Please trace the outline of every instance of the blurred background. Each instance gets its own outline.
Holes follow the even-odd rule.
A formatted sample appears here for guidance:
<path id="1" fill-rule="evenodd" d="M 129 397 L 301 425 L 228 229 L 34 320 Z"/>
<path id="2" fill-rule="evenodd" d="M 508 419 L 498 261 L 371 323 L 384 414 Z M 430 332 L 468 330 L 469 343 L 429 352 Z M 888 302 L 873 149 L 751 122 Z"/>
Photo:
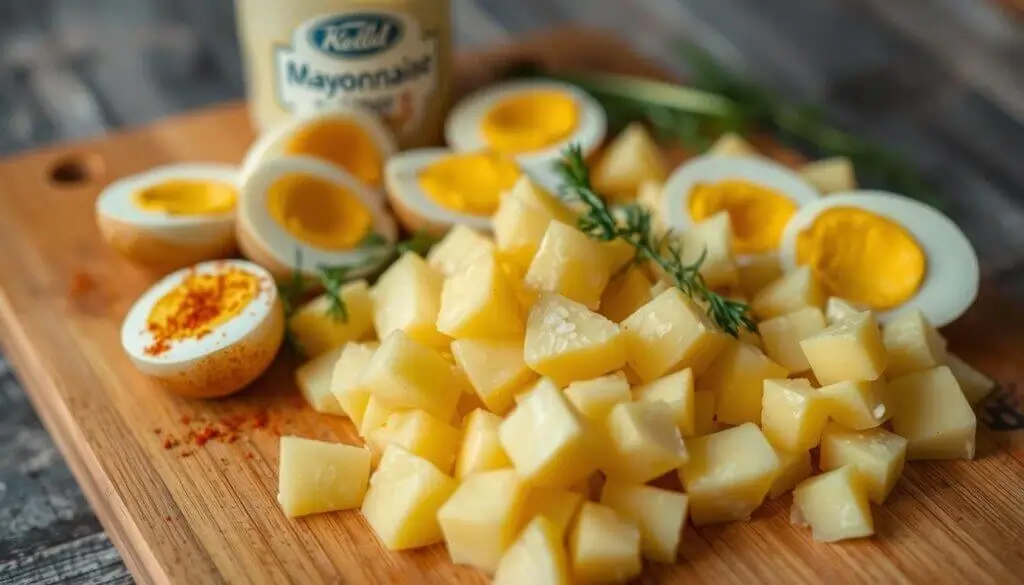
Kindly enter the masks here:
<path id="1" fill-rule="evenodd" d="M 947 211 L 966 231 L 983 259 L 984 272 L 1014 298 L 1024 299 L 1024 81 L 1024 1 L 1015 0 L 627 0 L 453 0 L 455 45 L 462 51 L 552 26 L 571 24 L 603 28 L 626 39 L 644 53 L 685 76 L 685 68 L 673 48 L 681 40 L 695 42 L 735 70 L 771 88 L 787 99 L 821 104 L 832 122 L 886 144 L 908 157 L 935 184 Z M 59 141 L 87 138 L 202 106 L 241 98 L 244 92 L 231 0 L 0 0 L 0 157 Z M 33 411 L 7 363 L 0 356 L 0 583 L 130 583 L 131 579 Z"/>

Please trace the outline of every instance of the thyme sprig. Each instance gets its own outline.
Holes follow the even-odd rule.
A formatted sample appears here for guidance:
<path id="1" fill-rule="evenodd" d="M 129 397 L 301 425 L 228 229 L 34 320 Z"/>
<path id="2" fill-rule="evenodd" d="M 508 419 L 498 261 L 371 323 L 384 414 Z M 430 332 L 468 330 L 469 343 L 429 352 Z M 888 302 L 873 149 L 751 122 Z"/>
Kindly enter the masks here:
<path id="1" fill-rule="evenodd" d="M 683 259 L 681 244 L 669 233 L 658 235 L 653 226 L 650 212 L 641 206 L 634 204 L 624 207 L 622 221 L 618 220 L 605 200 L 592 186 L 588 167 L 579 145 L 573 144 L 565 152 L 561 161 L 555 164 L 562 181 L 558 193 L 563 199 L 581 202 L 585 208 L 578 220 L 578 227 L 591 238 L 602 241 L 623 239 L 635 249 L 637 261 L 649 260 L 656 263 L 682 292 L 693 299 L 706 302 L 708 315 L 727 333 L 736 337 L 742 327 L 756 332 L 756 324 L 750 316 L 746 304 L 725 298 L 709 289 L 700 270 L 706 258 L 706 248 L 694 262 L 687 264 Z"/>

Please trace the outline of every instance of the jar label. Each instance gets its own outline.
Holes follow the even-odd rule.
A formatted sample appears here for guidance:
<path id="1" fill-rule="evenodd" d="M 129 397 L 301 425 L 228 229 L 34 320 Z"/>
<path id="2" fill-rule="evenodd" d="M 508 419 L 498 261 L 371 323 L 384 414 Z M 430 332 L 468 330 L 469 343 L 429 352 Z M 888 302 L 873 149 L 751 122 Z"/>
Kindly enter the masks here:
<path id="1" fill-rule="evenodd" d="M 427 104 L 437 85 L 437 48 L 435 39 L 424 37 L 418 22 L 407 14 L 393 11 L 365 10 L 323 16 L 306 21 L 293 32 L 290 46 L 278 46 L 275 51 L 275 75 L 277 99 L 283 109 L 299 115 L 315 111 L 356 106 L 375 111 L 396 135 L 408 134 L 423 122 Z"/>

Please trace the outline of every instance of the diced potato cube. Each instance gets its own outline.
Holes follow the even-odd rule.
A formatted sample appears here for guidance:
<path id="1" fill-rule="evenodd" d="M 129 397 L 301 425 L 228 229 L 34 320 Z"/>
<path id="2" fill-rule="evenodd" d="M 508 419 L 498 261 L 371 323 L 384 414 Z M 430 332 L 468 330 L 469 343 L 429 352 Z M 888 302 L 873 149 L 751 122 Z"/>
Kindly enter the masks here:
<path id="1" fill-rule="evenodd" d="M 733 425 L 749 422 L 760 424 L 761 420 L 763 389 L 764 379 L 785 378 L 788 372 L 785 368 L 766 357 L 762 351 L 748 344 L 737 341 L 731 341 L 698 381 L 698 388 L 713 391 L 716 395 L 716 413 L 718 422 Z"/>
<path id="2" fill-rule="evenodd" d="M 602 294 L 599 312 L 613 322 L 619 323 L 652 299 L 650 291 L 652 284 L 642 271 L 634 268 L 629 270 L 610 281 Z"/>
<path id="3" fill-rule="evenodd" d="M 768 319 L 789 313 L 805 307 L 813 307 L 822 308 L 825 303 L 825 294 L 820 284 L 814 276 L 810 268 L 805 266 L 787 274 L 769 284 L 754 296 L 750 306 L 753 313 L 759 319 Z"/>
<path id="4" fill-rule="evenodd" d="M 494 577 L 493 585 L 570 585 L 568 562 L 562 540 L 562 536 L 547 518 L 538 515 L 526 527 L 502 557 Z"/>
<path id="5" fill-rule="evenodd" d="M 561 489 L 531 486 L 522 510 L 520 524 L 524 525 L 530 522 L 537 516 L 543 516 L 549 520 L 559 536 L 564 537 L 584 500 L 584 496 L 577 492 Z"/>
<path id="6" fill-rule="evenodd" d="M 645 181 L 638 186 L 636 202 L 650 213 L 652 221 L 652 225 L 658 234 L 665 232 L 667 228 L 666 215 L 666 211 L 664 207 L 664 184 L 660 181 Z"/>
<path id="7" fill-rule="evenodd" d="M 594 471 L 598 465 L 596 449 L 597 441 L 594 433 L 564 395 L 550 380 L 542 379 L 537 385 L 502 422 L 499 428 L 499 439 L 514 467 L 523 477 L 537 485 L 553 487 L 569 487 Z"/>
<path id="8" fill-rule="evenodd" d="M 471 474 L 485 471 L 513 467 L 500 442 L 498 431 L 502 421 L 500 417 L 484 410 L 474 410 L 465 419 L 462 441 L 455 464 L 455 477 L 460 480 Z"/>
<path id="9" fill-rule="evenodd" d="M 414 253 L 408 252 L 386 270 L 380 277 L 370 293 L 373 301 L 373 323 L 379 339 L 384 339 L 397 330 L 401 330 L 417 341 L 431 346 L 446 347 L 450 340 L 447 336 L 437 331 L 436 325 L 440 304 L 443 276 L 432 268 L 420 257 Z"/>
<path id="10" fill-rule="evenodd" d="M 698 223 L 680 235 L 680 241 L 682 248 L 682 259 L 685 264 L 692 264 L 705 254 L 700 270 L 708 286 L 714 288 L 736 286 L 739 281 L 738 269 L 733 255 L 732 244 L 734 236 L 730 216 L 723 210 Z"/>
<path id="11" fill-rule="evenodd" d="M 930 369 L 943 364 L 946 358 L 946 342 L 918 308 L 903 312 L 885 325 L 882 334 L 882 340 L 888 355 L 888 364 L 886 375 L 890 379 L 914 372 Z"/>
<path id="12" fill-rule="evenodd" d="M 811 449 L 819 443 L 822 430 L 828 420 L 828 401 L 804 379 L 778 380 L 764 380 L 762 419 L 762 428 L 765 435 L 774 446 L 790 451 L 802 451 Z"/>
<path id="13" fill-rule="evenodd" d="M 426 257 L 427 264 L 445 277 L 452 276 L 480 257 L 492 255 L 495 250 L 494 242 L 488 237 L 477 232 L 463 224 L 455 224 L 442 239 L 429 250 Z"/>
<path id="14" fill-rule="evenodd" d="M 493 412 L 503 416 L 512 408 L 514 393 L 535 379 L 536 375 L 527 365 L 524 359 L 522 342 L 472 339 L 461 339 L 453 342 L 450 347 L 456 363 L 466 374 L 473 389 L 487 408 Z"/>
<path id="15" fill-rule="evenodd" d="M 375 449 L 375 445 L 370 440 L 376 430 L 384 427 L 389 417 L 395 410 L 385 406 L 374 397 L 370 396 L 367 403 L 359 429 L 359 435 L 365 439 L 378 457 L 383 454 L 383 445 L 377 445 Z"/>
<path id="16" fill-rule="evenodd" d="M 342 416 L 347 415 L 331 391 L 334 367 L 343 352 L 344 347 L 337 347 L 307 362 L 295 370 L 295 376 L 296 382 L 307 403 L 317 412 Z"/>
<path id="17" fill-rule="evenodd" d="M 339 347 L 348 342 L 364 339 L 373 334 L 373 314 L 374 310 L 368 286 L 364 279 L 342 285 L 340 295 L 346 306 L 348 318 L 344 319 L 330 314 L 328 310 L 330 305 L 326 296 L 321 295 L 298 308 L 289 320 L 289 328 L 297 344 L 307 356 L 312 359 L 334 348 Z"/>
<path id="18" fill-rule="evenodd" d="M 610 481 L 604 485 L 600 503 L 612 508 L 623 518 L 633 521 L 639 528 L 641 539 L 641 554 L 652 561 L 664 563 L 674 563 L 677 557 L 680 542 L 688 513 L 689 501 L 685 494 L 644 485 L 633 485 Z"/>
<path id="19" fill-rule="evenodd" d="M 838 297 L 829 297 L 826 303 L 825 315 L 827 324 L 831 325 L 852 317 L 868 309 Z"/>
<path id="20" fill-rule="evenodd" d="M 384 443 L 398 445 L 413 454 L 431 462 L 443 473 L 450 474 L 462 436 L 461 431 L 421 410 L 406 410 L 392 413 L 383 427 L 374 432 L 380 433 Z"/>
<path id="21" fill-rule="evenodd" d="M 844 156 L 837 156 L 814 161 L 806 164 L 797 172 L 821 193 L 824 195 L 857 189 L 857 184 L 853 165 L 850 159 Z"/>
<path id="22" fill-rule="evenodd" d="M 605 242 L 598 242 L 602 249 L 609 275 L 615 275 L 629 263 L 636 258 L 637 251 L 630 243 L 620 237 L 613 240 Z"/>
<path id="23" fill-rule="evenodd" d="M 881 428 L 876 428 L 860 431 L 852 430 L 832 421 L 827 425 L 822 435 L 819 466 L 824 471 L 834 470 L 849 465 L 856 467 L 864 484 L 869 500 L 877 504 L 882 504 L 902 473 L 906 456 L 907 439 Z"/>
<path id="24" fill-rule="evenodd" d="M 553 220 L 548 226 L 544 236 L 524 278 L 524 283 L 530 288 L 540 293 L 556 293 L 596 310 L 600 302 L 601 295 L 610 277 L 605 251 L 599 243 L 572 226 Z"/>
<path id="25" fill-rule="evenodd" d="M 665 402 L 660 401 L 621 403 L 613 407 L 606 421 L 607 438 L 610 449 L 602 469 L 609 478 L 629 483 L 645 483 L 679 467 L 687 461 L 688 455 L 673 416 L 672 408 Z"/>
<path id="26" fill-rule="evenodd" d="M 980 402 L 995 388 L 996 384 L 993 380 L 977 370 L 952 353 L 947 352 L 946 356 L 945 365 L 949 367 L 969 403 L 973 406 Z"/>
<path id="27" fill-rule="evenodd" d="M 575 226 L 577 214 L 554 194 L 543 188 L 526 174 L 517 182 L 509 192 L 512 196 L 545 211 L 555 220 Z"/>
<path id="28" fill-rule="evenodd" d="M 641 537 L 637 523 L 619 516 L 611 507 L 591 502 L 584 502 L 575 527 L 570 536 L 569 547 L 573 576 L 576 581 L 588 584 L 621 583 L 639 575 L 642 569 L 640 549 Z"/>
<path id="29" fill-rule="evenodd" d="M 891 414 L 882 399 L 885 387 L 884 380 L 880 378 L 872 382 L 862 381 L 847 381 L 839 382 L 820 388 L 819 392 L 827 400 L 829 417 L 851 429 L 860 430 L 876 427 L 888 419 Z"/>
<path id="30" fill-rule="evenodd" d="M 769 490 L 769 498 L 775 499 L 792 489 L 813 474 L 813 469 L 811 460 L 810 451 L 788 451 L 775 447 L 775 453 L 779 461 L 779 471 Z"/>
<path id="31" fill-rule="evenodd" d="M 358 380 L 378 345 L 375 341 L 370 343 L 349 343 L 345 345 L 333 368 L 331 383 L 331 391 L 343 411 L 350 418 L 358 430 L 361 426 L 370 396 L 369 389 L 358 384 Z"/>
<path id="32" fill-rule="evenodd" d="M 788 369 L 791 374 L 807 371 L 810 367 L 799 342 L 825 329 L 825 319 L 821 310 L 816 307 L 806 307 L 796 311 L 760 322 L 758 328 L 765 352 L 772 360 Z"/>
<path id="33" fill-rule="evenodd" d="M 278 501 L 287 516 L 292 517 L 329 511 L 356 508 L 362 505 L 367 489 L 370 467 L 370 453 L 367 449 L 349 445 L 329 443 L 285 435 L 280 441 Z"/>
<path id="34" fill-rule="evenodd" d="M 437 322 L 437 330 L 454 338 L 521 339 L 524 331 L 524 322 L 521 306 L 514 290 L 493 256 L 482 256 L 464 266 L 462 270 L 444 280 Z"/>
<path id="35" fill-rule="evenodd" d="M 605 148 L 601 156 L 594 165 L 591 175 L 592 182 L 597 191 L 607 198 L 625 202 L 630 202 L 636 198 L 639 186 L 646 181 L 664 181 L 667 174 L 666 164 L 660 149 L 642 124 L 638 123 L 631 123 Z"/>
<path id="36" fill-rule="evenodd" d="M 751 156 L 760 154 L 756 148 L 741 136 L 732 132 L 725 132 L 719 136 L 715 142 L 706 152 L 711 155 L 740 156 Z"/>
<path id="37" fill-rule="evenodd" d="M 373 355 L 360 376 L 358 385 L 369 390 L 381 405 L 393 409 L 421 409 L 444 421 L 452 420 L 465 381 L 457 377 L 451 364 L 435 350 L 413 340 L 401 330 L 396 330 L 387 337 Z"/>
<path id="38" fill-rule="evenodd" d="M 708 435 L 686 440 L 690 460 L 680 468 L 679 474 L 690 500 L 690 513 L 693 523 L 698 526 L 716 523 L 748 519 L 753 511 L 762 503 L 779 471 L 779 461 L 772 446 L 755 424 L 746 423 Z"/>
<path id="39" fill-rule="evenodd" d="M 890 381 L 887 388 L 886 399 L 893 411 L 892 425 L 895 432 L 907 439 L 907 458 L 911 460 L 932 459 L 973 459 L 975 451 L 976 417 L 950 369 L 944 365 L 932 369 L 912 373 Z"/>
<path id="40" fill-rule="evenodd" d="M 651 299 L 655 298 L 663 293 L 668 290 L 675 287 L 665 279 L 663 278 L 658 280 L 651 286 L 650 291 Z"/>
<path id="41" fill-rule="evenodd" d="M 822 542 L 834 542 L 842 540 L 869 536 L 874 533 L 873 520 L 866 490 L 860 477 L 854 466 L 845 466 L 804 481 L 794 489 L 793 503 L 791 519 L 794 524 L 810 526 L 814 540 Z"/>
<path id="42" fill-rule="evenodd" d="M 783 270 L 777 253 L 772 252 L 748 257 L 743 259 L 738 268 L 739 290 L 749 297 L 753 297 L 767 286 L 783 276 Z"/>
<path id="43" fill-rule="evenodd" d="M 711 319 L 708 315 L 678 289 L 674 287 L 662 293 L 636 311 L 622 322 L 628 351 L 628 361 L 633 370 L 646 382 L 687 367 L 692 368 L 694 376 L 699 376 L 725 347 L 728 337 Z"/>
<path id="44" fill-rule="evenodd" d="M 632 398 L 628 381 L 622 371 L 590 380 L 573 382 L 563 391 L 566 397 L 585 419 L 597 425 L 602 425 L 613 407 L 617 404 L 630 401 Z"/>
<path id="45" fill-rule="evenodd" d="M 507 257 L 523 267 L 529 266 L 547 229 L 549 222 L 556 219 L 568 223 L 573 222 L 570 211 L 559 209 L 560 203 L 550 200 L 551 196 L 545 193 L 530 180 L 524 176 L 509 193 L 503 196 L 492 219 L 495 242 L 498 250 Z"/>
<path id="46" fill-rule="evenodd" d="M 430 545 L 442 541 L 443 535 L 437 517 L 438 511 L 454 492 L 458 483 L 443 473 L 427 460 L 416 456 L 397 446 L 388 446 L 377 469 L 370 479 L 370 484 L 362 508 L 362 514 L 385 547 L 392 550 L 401 550 Z"/>
<path id="47" fill-rule="evenodd" d="M 886 351 L 873 314 L 869 312 L 863 312 L 829 326 L 818 333 L 802 340 L 800 345 L 816 379 L 823 385 L 828 385 L 842 381 L 868 381 L 878 379 L 886 369 L 887 359 Z"/>
<path id="48" fill-rule="evenodd" d="M 524 351 L 525 361 L 533 370 L 544 376 L 551 377 L 560 387 L 576 380 L 587 380 L 620 369 L 626 362 L 626 340 L 619 326 L 582 305 L 559 295 L 543 295 L 533 307 L 528 317 Z"/>
<path id="49" fill-rule="evenodd" d="M 454 563 L 472 565 L 489 574 L 496 570 L 503 554 L 515 539 L 518 526 L 517 522 L 527 495 L 528 485 L 512 470 L 497 470 L 472 474 L 466 477 L 451 496 L 438 511 L 438 518 L 451 559 Z"/>
<path id="50" fill-rule="evenodd" d="M 684 437 L 695 436 L 696 414 L 694 396 L 694 382 L 692 370 L 688 368 L 635 388 L 633 392 L 636 401 L 660 401 L 669 405 L 680 434 Z"/>
<path id="51" fill-rule="evenodd" d="M 692 436 L 700 436 L 712 433 L 717 430 L 717 424 L 715 420 L 716 402 L 716 397 L 715 392 L 708 390 L 698 390 L 694 392 L 694 431 Z"/>

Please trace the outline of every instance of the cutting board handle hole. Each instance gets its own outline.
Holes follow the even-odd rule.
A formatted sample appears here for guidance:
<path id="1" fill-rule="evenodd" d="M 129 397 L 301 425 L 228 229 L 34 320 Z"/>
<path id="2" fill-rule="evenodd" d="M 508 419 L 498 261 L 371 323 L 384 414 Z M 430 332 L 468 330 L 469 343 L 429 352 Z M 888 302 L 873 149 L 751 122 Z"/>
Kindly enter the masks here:
<path id="1" fill-rule="evenodd" d="M 98 157 L 80 154 L 70 154 L 57 159 L 49 168 L 49 179 L 56 185 L 62 187 L 79 187 L 87 185 L 97 179 L 102 170 L 102 164 Z"/>

